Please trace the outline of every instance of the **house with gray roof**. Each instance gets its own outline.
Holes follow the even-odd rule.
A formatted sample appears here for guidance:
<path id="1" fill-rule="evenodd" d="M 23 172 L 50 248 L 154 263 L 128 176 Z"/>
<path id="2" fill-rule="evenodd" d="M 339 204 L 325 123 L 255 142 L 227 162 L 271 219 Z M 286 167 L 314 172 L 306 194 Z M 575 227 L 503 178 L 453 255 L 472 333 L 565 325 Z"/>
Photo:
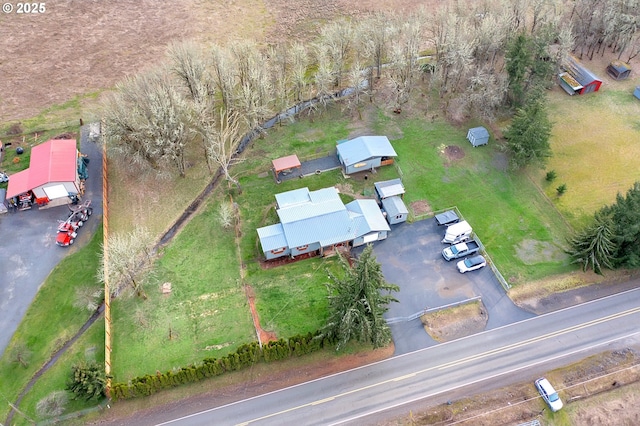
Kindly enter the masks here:
<path id="1" fill-rule="evenodd" d="M 353 139 L 339 142 L 337 146 L 337 154 L 345 174 L 350 174 L 373 169 L 385 165 L 392 164 L 397 155 L 390 142 L 386 136 L 362 136 Z"/>
<path id="2" fill-rule="evenodd" d="M 293 257 L 308 253 L 322 254 L 336 247 L 347 246 L 354 247 L 371 242 L 385 239 L 390 229 L 375 200 L 354 200 L 345 206 L 339 196 L 338 190 L 334 187 L 313 191 L 303 188 L 276 194 L 277 207 L 276 211 L 281 223 L 259 228 L 257 231 L 264 256 L 268 260 L 288 256 Z"/>

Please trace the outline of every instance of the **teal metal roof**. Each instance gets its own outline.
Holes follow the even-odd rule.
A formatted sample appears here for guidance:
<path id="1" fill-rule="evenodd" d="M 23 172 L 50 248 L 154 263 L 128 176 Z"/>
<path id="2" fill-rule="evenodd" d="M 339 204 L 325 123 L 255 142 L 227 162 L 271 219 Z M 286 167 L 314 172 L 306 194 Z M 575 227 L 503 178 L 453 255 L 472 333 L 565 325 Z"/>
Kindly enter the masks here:
<path id="1" fill-rule="evenodd" d="M 285 206 L 277 210 L 281 223 L 258 229 L 258 234 L 264 251 L 285 247 L 293 248 L 318 243 L 324 247 L 337 243 L 349 241 L 373 231 L 390 230 L 375 200 L 356 200 L 345 206 L 342 202 L 336 188 L 331 187 L 313 191 L 304 188 L 275 195 L 279 206 Z"/>
<path id="2" fill-rule="evenodd" d="M 288 247 L 287 241 L 285 237 L 284 232 L 282 225 L 278 223 L 276 224 L 257 229 L 258 235 L 264 252 L 265 251 L 269 251 L 279 249 L 284 247 Z"/>
<path id="3" fill-rule="evenodd" d="M 398 157 L 391 144 L 386 136 L 362 136 L 337 145 L 337 151 L 340 158 L 345 166 L 349 166 L 376 157 Z"/>

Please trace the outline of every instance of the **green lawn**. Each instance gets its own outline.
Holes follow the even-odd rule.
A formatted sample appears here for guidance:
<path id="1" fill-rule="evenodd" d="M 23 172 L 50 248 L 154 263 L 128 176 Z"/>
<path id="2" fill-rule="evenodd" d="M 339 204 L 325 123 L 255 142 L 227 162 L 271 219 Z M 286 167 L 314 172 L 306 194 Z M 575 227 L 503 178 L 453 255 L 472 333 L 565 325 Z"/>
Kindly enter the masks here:
<path id="1" fill-rule="evenodd" d="M 584 225 L 595 211 L 605 205 L 614 203 L 617 193 L 625 194 L 640 177 L 637 172 L 640 168 L 640 101 L 632 96 L 632 89 L 628 88 L 623 89 L 614 84 L 612 89 L 606 83 L 599 92 L 580 96 L 567 96 L 563 91 L 555 91 L 551 94 L 549 106 L 554 126 L 552 131 L 551 144 L 554 156 L 549 160 L 546 170 L 556 170 L 557 179 L 551 183 L 544 182 L 544 171 L 538 171 L 535 176 L 544 188 L 545 192 L 554 202 L 565 218 L 577 227 Z M 565 182 L 568 190 L 561 196 L 557 196 L 555 188 Z"/>
<path id="2" fill-rule="evenodd" d="M 567 226 L 556 209 L 532 183 L 525 174 L 506 171 L 506 159 L 493 140 L 486 146 L 473 148 L 466 139 L 467 128 L 456 128 L 444 122 L 428 122 L 410 118 L 399 123 L 404 137 L 393 142 L 406 189 L 405 199 L 408 204 L 417 200 L 426 200 L 435 212 L 455 205 L 470 223 L 499 269 L 511 285 L 550 274 L 559 273 L 572 269 L 562 251 L 565 236 L 568 232 Z M 445 146 L 458 146 L 464 153 L 464 157 L 458 160 L 448 160 L 444 153 Z"/>
<path id="3" fill-rule="evenodd" d="M 61 356 L 59 360 L 48 371 L 44 373 L 31 390 L 25 396 L 20 405 L 20 410 L 29 417 L 38 421 L 47 420 L 38 416 L 36 409 L 37 402 L 52 392 L 65 389 L 73 365 L 84 361 L 89 362 L 95 361 L 100 364 L 104 364 L 104 322 L 102 318 L 97 320 L 73 346 Z M 70 397 L 65 413 L 74 413 L 95 406 L 99 401 L 95 400 L 87 401 L 80 399 L 75 400 Z M 14 421 L 15 425 L 32 424 L 27 419 L 19 415 L 14 415 Z"/>
<path id="4" fill-rule="evenodd" d="M 200 361 L 207 357 L 221 357 L 234 350 L 240 345 L 254 340 L 255 335 L 248 305 L 239 277 L 239 266 L 233 230 L 225 230 L 217 223 L 217 204 L 214 197 L 184 228 L 163 252 L 152 272 L 145 279 L 146 301 L 136 296 L 119 298 L 113 301 L 113 327 L 114 337 L 112 357 L 115 381 L 125 381 L 137 375 L 153 374 L 158 370 L 165 371 Z M 161 293 L 162 283 L 171 283 L 172 291 L 167 295 Z"/>
<path id="5" fill-rule="evenodd" d="M 76 289 L 87 285 L 99 290 L 100 286 L 94 278 L 97 269 L 99 245 L 102 241 L 102 228 L 95 234 L 88 246 L 68 256 L 57 265 L 40 289 L 0 360 L 0 395 L 13 402 L 18 394 L 37 370 L 49 359 L 53 352 L 74 335 L 92 314 L 86 310 L 73 306 L 76 296 Z M 12 361 L 11 356 L 14 346 L 23 344 L 33 353 L 26 368 Z M 42 387 L 44 395 L 57 388 L 44 381 L 39 381 L 37 385 Z M 0 404 L 0 419 L 5 419 L 10 407 L 6 404 Z M 96 350 L 103 351 L 103 345 Z M 65 368 L 71 368 L 68 363 Z"/>

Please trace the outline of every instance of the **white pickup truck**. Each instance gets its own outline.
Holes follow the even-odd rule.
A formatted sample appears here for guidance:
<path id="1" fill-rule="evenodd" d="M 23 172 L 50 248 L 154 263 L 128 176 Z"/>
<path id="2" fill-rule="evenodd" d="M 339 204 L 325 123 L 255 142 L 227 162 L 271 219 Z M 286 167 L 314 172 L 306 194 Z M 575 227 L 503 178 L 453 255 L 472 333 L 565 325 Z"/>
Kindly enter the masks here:
<path id="1" fill-rule="evenodd" d="M 474 240 L 470 240 L 470 241 L 459 243 L 448 247 L 442 250 L 442 255 L 444 259 L 448 261 L 459 258 L 464 257 L 477 253 L 480 249 L 479 243 Z"/>

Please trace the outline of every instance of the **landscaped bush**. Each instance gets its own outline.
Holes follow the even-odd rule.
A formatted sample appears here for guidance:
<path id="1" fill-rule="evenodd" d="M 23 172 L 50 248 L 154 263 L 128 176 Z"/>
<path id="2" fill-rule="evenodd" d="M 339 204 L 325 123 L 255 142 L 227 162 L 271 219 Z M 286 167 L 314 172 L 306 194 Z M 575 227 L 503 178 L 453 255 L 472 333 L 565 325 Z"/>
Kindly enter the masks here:
<path id="1" fill-rule="evenodd" d="M 269 342 L 261 348 L 257 342 L 242 345 L 234 352 L 219 359 L 213 358 L 206 358 L 199 364 L 180 368 L 164 373 L 158 372 L 154 375 L 148 375 L 134 378 L 128 383 L 115 383 L 112 387 L 111 397 L 115 400 L 148 396 L 161 390 L 199 381 L 206 378 L 218 376 L 229 371 L 235 371 L 251 366 L 260 361 L 270 362 L 288 358 L 294 355 L 299 356 L 317 351 L 323 348 L 334 346 L 335 342 L 327 338 L 319 339 L 320 333 L 316 332 L 292 337 L 287 340 L 283 339 Z"/>

